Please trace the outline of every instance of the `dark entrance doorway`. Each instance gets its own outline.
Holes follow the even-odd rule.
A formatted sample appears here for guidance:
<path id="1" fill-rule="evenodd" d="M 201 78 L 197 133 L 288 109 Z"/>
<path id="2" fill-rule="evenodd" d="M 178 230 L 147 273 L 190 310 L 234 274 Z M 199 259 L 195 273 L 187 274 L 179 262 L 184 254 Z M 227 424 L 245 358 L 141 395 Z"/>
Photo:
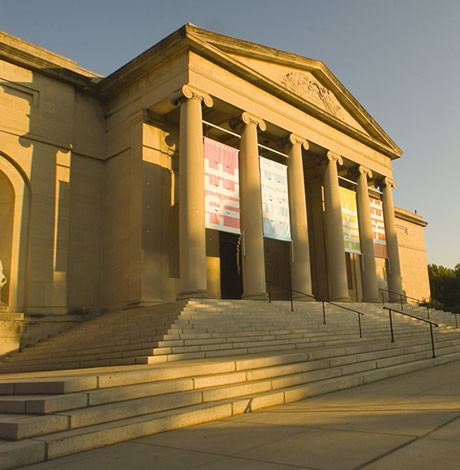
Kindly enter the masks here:
<path id="1" fill-rule="evenodd" d="M 224 232 L 219 232 L 220 263 L 221 277 L 221 298 L 226 299 L 240 299 L 242 295 L 241 256 L 239 246 L 239 242 L 240 236 L 235 234 Z"/>
<path id="2" fill-rule="evenodd" d="M 266 278 L 273 283 L 270 287 L 271 291 L 271 297 L 275 300 L 288 300 L 290 297 L 290 292 L 291 284 L 290 280 L 291 276 L 290 267 L 290 254 L 291 244 L 288 242 L 268 238 L 264 238 L 265 266 Z"/>

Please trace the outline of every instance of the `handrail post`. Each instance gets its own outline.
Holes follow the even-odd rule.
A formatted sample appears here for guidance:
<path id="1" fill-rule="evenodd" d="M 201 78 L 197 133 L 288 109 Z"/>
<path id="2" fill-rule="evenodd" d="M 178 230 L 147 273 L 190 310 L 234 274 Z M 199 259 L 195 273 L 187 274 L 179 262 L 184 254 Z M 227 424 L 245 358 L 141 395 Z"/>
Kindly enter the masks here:
<path id="1" fill-rule="evenodd" d="M 359 330 L 360 334 L 360 338 L 362 338 L 362 332 L 361 319 L 361 315 L 359 312 L 358 314 Z"/>
<path id="2" fill-rule="evenodd" d="M 455 317 L 456 327 L 458 330 L 458 321 L 457 317 L 458 313 L 455 312 L 454 315 Z"/>
<path id="3" fill-rule="evenodd" d="M 292 288 L 289 289 L 290 293 L 290 298 L 291 308 L 291 312 L 295 311 L 294 310 L 293 305 L 293 293 Z"/>
<path id="4" fill-rule="evenodd" d="M 427 307 L 427 319 L 430 319 L 430 312 L 428 304 L 426 307 Z"/>
<path id="5" fill-rule="evenodd" d="M 392 311 L 391 309 L 387 309 L 389 310 L 390 329 L 391 329 L 391 342 L 394 343 L 394 334 L 393 330 L 392 315 Z"/>
<path id="6" fill-rule="evenodd" d="M 434 341 L 433 332 L 433 328 L 431 323 L 429 324 L 430 328 L 430 331 L 432 347 L 433 355 L 432 357 L 434 358 L 436 357 L 435 350 Z"/>
<path id="7" fill-rule="evenodd" d="M 270 304 L 271 302 L 271 282 L 269 281 L 267 281 L 268 287 L 268 298 Z"/>
<path id="8" fill-rule="evenodd" d="M 384 289 L 382 288 L 380 288 L 380 290 L 382 298 L 382 305 L 385 305 L 385 298 Z"/>
<path id="9" fill-rule="evenodd" d="M 326 324 L 326 317 L 325 306 L 325 302 L 326 301 L 322 300 L 323 317 L 323 324 Z"/>
<path id="10" fill-rule="evenodd" d="M 400 295 L 400 300 L 401 310 L 404 311 L 403 304 L 403 298 L 402 294 L 398 294 Z"/>

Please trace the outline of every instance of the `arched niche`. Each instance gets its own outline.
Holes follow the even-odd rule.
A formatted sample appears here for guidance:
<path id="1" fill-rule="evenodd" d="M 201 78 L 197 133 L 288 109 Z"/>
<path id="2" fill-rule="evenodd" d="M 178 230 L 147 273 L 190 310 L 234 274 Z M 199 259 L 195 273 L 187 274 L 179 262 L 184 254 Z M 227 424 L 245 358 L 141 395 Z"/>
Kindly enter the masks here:
<path id="1" fill-rule="evenodd" d="M 9 156 L 0 151 L 0 232 L 0 259 L 2 259 L 7 280 L 7 284 L 3 286 L 1 294 L 2 303 L 6 303 L 8 312 L 23 312 L 25 304 L 25 286 L 27 267 L 27 252 L 30 197 L 30 187 L 28 179 Z"/>

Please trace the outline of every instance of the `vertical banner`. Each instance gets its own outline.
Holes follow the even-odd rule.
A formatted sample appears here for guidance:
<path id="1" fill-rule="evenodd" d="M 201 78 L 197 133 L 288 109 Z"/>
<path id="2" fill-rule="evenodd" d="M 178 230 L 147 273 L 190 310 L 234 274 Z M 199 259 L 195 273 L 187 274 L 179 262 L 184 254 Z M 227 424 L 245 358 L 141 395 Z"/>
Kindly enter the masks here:
<path id="1" fill-rule="evenodd" d="M 261 181 L 261 191 L 263 222 L 263 231 L 265 237 L 285 241 L 291 241 L 287 176 L 287 166 L 259 156 Z"/>
<path id="2" fill-rule="evenodd" d="M 340 194 L 341 204 L 345 252 L 361 254 L 360 246 L 359 231 L 356 198 L 356 193 L 346 188 L 340 187 Z"/>
<path id="3" fill-rule="evenodd" d="M 384 222 L 382 201 L 374 198 L 370 196 L 370 204 L 371 220 L 373 236 L 375 258 L 387 258 L 387 254 L 385 234 L 385 229 Z"/>
<path id="4" fill-rule="evenodd" d="M 208 138 L 204 136 L 204 166 L 205 188 L 205 227 L 207 228 L 239 234 L 240 230 L 239 182 L 238 165 L 238 149 L 229 146 Z"/>

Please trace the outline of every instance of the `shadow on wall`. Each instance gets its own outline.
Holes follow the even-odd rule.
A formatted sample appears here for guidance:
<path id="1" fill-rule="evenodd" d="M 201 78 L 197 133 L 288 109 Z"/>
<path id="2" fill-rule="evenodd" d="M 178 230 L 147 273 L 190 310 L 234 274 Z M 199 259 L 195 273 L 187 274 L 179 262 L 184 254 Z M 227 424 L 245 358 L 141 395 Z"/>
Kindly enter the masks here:
<path id="1" fill-rule="evenodd" d="M 67 287 L 70 211 L 71 148 L 72 148 L 75 92 L 73 87 L 62 83 L 62 78 L 69 83 L 85 80 L 69 70 L 57 68 L 42 69 L 40 74 L 29 72 L 31 82 L 13 81 L 18 70 L 12 66 L 5 68 L 8 79 L 0 79 L 0 93 L 1 107 L 12 110 L 7 117 L 4 112 L 0 118 L 9 120 L 4 124 L 13 129 L 0 143 L 0 255 L 8 282 L 2 289 L 1 300 L 8 305 L 9 312 L 41 313 L 42 309 L 49 306 L 51 310 L 44 313 L 67 313 Z M 49 77 L 59 78 L 61 82 L 50 83 Z M 8 154 L 2 152 L 8 148 Z"/>

